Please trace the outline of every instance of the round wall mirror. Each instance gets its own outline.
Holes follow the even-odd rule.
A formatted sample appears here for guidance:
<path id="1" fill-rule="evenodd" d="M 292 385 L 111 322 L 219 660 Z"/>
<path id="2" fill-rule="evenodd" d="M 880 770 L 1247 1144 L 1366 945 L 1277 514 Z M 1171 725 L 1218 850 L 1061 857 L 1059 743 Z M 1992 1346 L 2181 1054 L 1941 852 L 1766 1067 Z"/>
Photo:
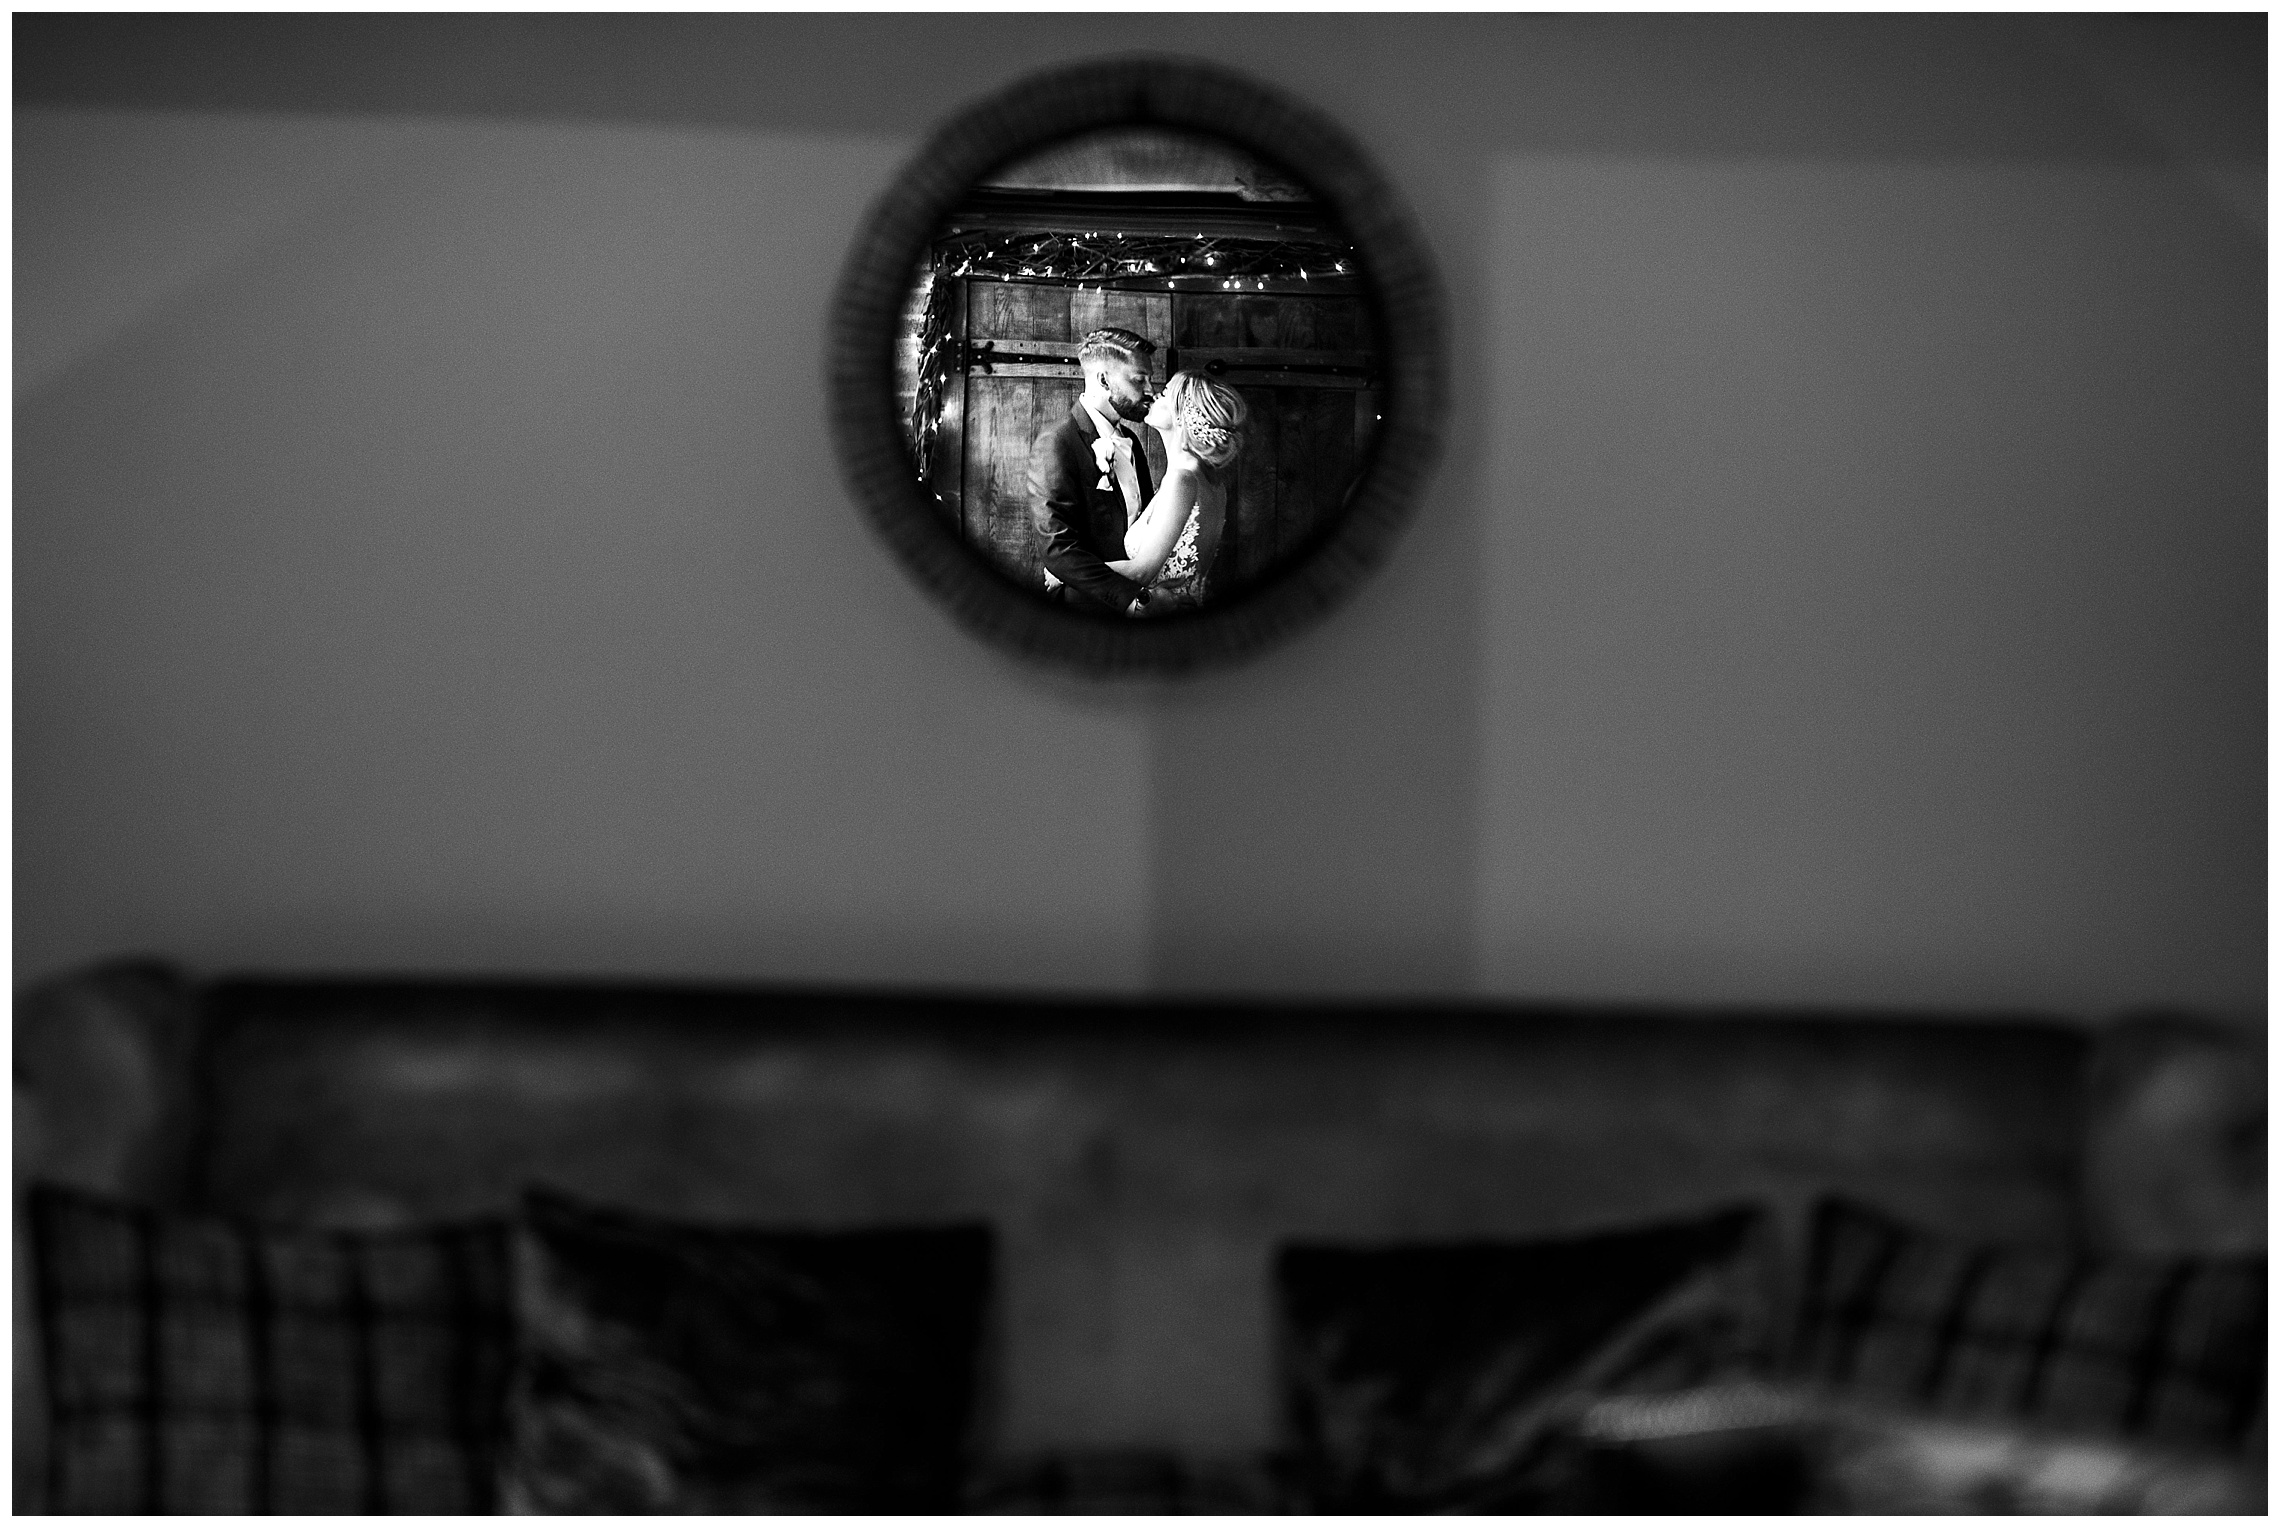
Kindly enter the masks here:
<path id="1" fill-rule="evenodd" d="M 1443 390 L 1439 286 L 1396 196 L 1332 122 L 1259 83 L 1207 65 L 1142 58 L 1079 66 L 1024 81 L 965 112 L 936 135 L 871 213 L 851 256 L 835 319 L 832 389 L 840 451 L 861 503 L 909 571 L 972 629 L 1024 652 L 1101 671 L 1172 671 L 1248 653 L 1328 612 L 1387 551 L 1431 464 Z"/>

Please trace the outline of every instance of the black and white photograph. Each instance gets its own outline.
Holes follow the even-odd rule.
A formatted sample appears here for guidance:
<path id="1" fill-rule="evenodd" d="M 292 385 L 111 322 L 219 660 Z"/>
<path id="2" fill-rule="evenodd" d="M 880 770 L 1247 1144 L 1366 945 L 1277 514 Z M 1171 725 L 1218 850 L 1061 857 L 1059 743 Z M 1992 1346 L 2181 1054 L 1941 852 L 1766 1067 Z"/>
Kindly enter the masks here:
<path id="1" fill-rule="evenodd" d="M 1384 386 L 1374 362 L 1366 271 L 1332 215 L 1297 179 L 1222 140 L 1160 128 L 1101 129 L 1024 158 L 987 177 L 949 218 L 913 288 L 905 383 L 914 471 L 971 551 L 1014 582 L 1086 614 L 1160 617 L 1191 612 L 1273 576 L 1336 520 L 1368 457 Z"/>
<path id="2" fill-rule="evenodd" d="M 2263 11 L 1484 9 L 209 10 L 36 0 L 11 16 L 11 1510 L 27 1518 L 754 1517 L 2232 1518 L 2269 1515 L 2272 637 L 2269 16 Z"/>

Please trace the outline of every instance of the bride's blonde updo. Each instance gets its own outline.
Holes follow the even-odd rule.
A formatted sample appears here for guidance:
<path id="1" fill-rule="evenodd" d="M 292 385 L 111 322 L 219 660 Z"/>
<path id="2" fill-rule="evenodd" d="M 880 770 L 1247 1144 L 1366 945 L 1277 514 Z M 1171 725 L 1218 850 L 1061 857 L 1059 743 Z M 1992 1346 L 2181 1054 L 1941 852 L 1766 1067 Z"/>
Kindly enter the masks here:
<path id="1" fill-rule="evenodd" d="M 1169 380 L 1166 389 L 1188 450 L 1214 474 L 1230 465 L 1240 453 L 1248 406 L 1235 390 L 1197 372 L 1181 371 Z"/>

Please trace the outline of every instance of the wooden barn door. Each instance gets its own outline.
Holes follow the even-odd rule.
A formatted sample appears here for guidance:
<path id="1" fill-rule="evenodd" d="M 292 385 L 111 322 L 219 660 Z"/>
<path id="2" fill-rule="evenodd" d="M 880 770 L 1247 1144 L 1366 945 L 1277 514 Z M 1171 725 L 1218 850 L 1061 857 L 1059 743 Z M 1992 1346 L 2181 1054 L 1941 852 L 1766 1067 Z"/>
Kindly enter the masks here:
<path id="1" fill-rule="evenodd" d="M 962 538 L 1020 584 L 1042 586 L 1041 542 L 1034 529 L 1027 480 L 1031 446 L 1039 432 L 1063 419 L 1083 388 L 1075 351 L 1083 334 L 1106 325 L 1130 329 L 1157 342 L 1153 373 L 1159 388 L 1174 369 L 1200 370 L 1236 388 L 1250 405 L 1245 439 L 1214 583 L 1224 590 L 1248 581 L 1304 545 L 1340 509 L 1365 457 L 1377 412 L 1367 314 L 1360 297 L 1268 294 L 1129 292 L 967 278 L 959 282 L 950 319 L 963 361 L 945 394 L 932 457 L 933 490 Z"/>
<path id="2" fill-rule="evenodd" d="M 1248 405 L 1245 445 L 1213 583 L 1222 588 L 1248 582 L 1306 544 L 1315 531 L 1334 520 L 1359 474 L 1375 426 L 1378 402 L 1367 311 L 1361 297 L 1268 294 L 1182 293 L 1172 299 L 1177 369 L 1201 371 L 1236 388 Z"/>
<path id="3" fill-rule="evenodd" d="M 953 307 L 952 323 L 963 338 L 963 385 L 949 387 L 936 436 L 934 490 L 963 538 L 1017 582 L 1042 588 L 1042 543 L 1034 528 L 1027 484 L 1031 447 L 1038 434 L 1063 419 L 1083 389 L 1075 352 L 1084 333 L 1115 325 L 1143 335 L 1158 344 L 1153 373 L 1161 386 L 1171 340 L 1171 297 L 1164 293 L 1116 291 L 966 278 Z M 1152 468 L 1159 478 L 1164 464 L 1157 459 Z"/>

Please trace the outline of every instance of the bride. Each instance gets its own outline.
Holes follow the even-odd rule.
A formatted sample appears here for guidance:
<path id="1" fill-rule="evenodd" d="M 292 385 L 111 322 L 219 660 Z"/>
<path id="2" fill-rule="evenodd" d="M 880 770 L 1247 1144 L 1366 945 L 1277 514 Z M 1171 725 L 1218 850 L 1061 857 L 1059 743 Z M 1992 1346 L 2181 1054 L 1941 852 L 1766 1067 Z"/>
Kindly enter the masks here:
<path id="1" fill-rule="evenodd" d="M 1127 528 L 1124 539 L 1125 559 L 1109 561 L 1107 567 L 1145 586 L 1147 601 L 1133 605 L 1133 613 L 1160 614 L 1194 607 L 1205 600 L 1209 574 L 1223 536 L 1233 464 L 1240 452 L 1248 407 L 1236 391 L 1195 371 L 1175 373 L 1149 410 L 1144 421 L 1162 437 L 1168 461 L 1163 481 L 1143 513 Z"/>

